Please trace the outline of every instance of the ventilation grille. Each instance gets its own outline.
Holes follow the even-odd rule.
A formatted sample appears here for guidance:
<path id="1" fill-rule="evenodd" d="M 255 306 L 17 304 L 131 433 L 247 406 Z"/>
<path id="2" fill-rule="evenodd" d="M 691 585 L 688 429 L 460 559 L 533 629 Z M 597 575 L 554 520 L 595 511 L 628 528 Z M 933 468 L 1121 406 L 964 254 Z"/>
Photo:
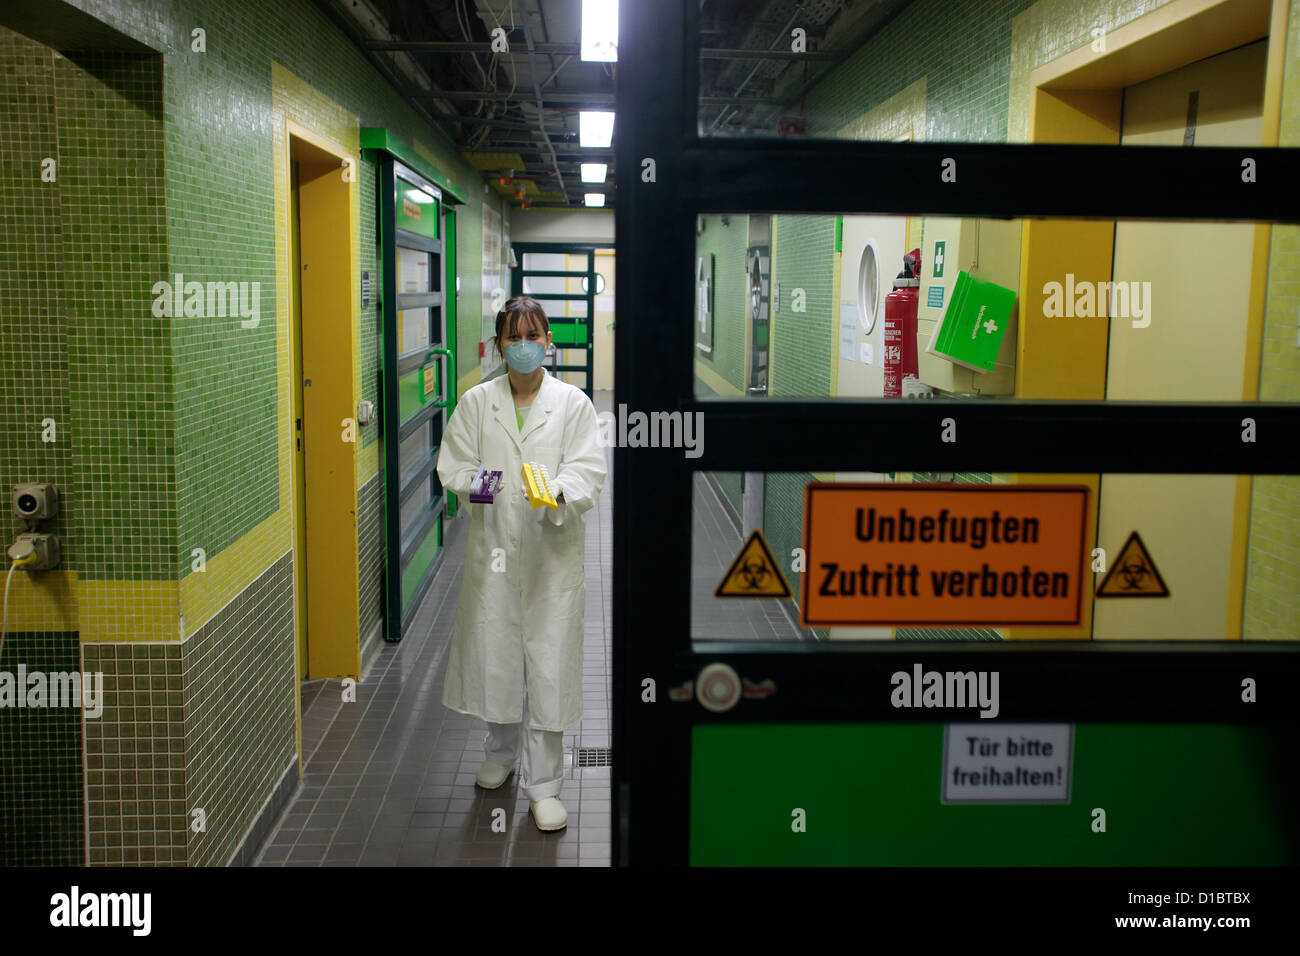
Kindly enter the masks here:
<path id="1" fill-rule="evenodd" d="M 593 767 L 607 767 L 612 766 L 612 747 L 579 747 L 577 751 L 576 767 L 580 768 Z"/>

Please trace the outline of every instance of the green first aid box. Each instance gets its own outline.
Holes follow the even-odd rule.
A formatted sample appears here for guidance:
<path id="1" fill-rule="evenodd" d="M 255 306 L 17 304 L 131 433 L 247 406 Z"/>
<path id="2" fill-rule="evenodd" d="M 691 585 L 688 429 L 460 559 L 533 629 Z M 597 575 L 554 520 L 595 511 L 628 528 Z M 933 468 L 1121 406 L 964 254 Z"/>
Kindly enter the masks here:
<path id="1" fill-rule="evenodd" d="M 926 351 L 959 365 L 980 372 L 989 372 L 993 369 L 1015 305 L 1016 292 L 991 282 L 978 280 L 962 270 L 956 280 L 948 306 L 941 321 L 937 323 Z"/>

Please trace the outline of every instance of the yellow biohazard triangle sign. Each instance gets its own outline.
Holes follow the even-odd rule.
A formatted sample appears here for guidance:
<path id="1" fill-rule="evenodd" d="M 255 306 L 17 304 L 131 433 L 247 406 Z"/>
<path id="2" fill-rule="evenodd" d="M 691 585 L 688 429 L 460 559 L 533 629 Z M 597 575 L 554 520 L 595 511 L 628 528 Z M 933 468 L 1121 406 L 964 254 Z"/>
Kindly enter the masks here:
<path id="1" fill-rule="evenodd" d="M 771 553 L 761 531 L 756 529 L 745 543 L 715 592 L 715 597 L 742 597 L 791 598 L 792 592 Z"/>
<path id="2" fill-rule="evenodd" d="M 1115 597 L 1124 596 L 1147 597 L 1168 597 L 1170 593 L 1137 532 L 1133 530 L 1096 592 L 1096 597 Z"/>

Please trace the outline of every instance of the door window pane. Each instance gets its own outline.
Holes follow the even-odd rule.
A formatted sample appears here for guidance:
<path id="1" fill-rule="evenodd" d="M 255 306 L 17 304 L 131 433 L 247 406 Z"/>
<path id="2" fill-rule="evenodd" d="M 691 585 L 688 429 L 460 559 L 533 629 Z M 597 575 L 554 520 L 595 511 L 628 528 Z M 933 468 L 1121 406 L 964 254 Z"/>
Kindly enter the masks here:
<path id="1" fill-rule="evenodd" d="M 437 258 L 427 251 L 399 246 L 397 250 L 398 265 L 399 293 L 414 293 L 431 291 L 430 280 L 432 264 Z"/>
<path id="2" fill-rule="evenodd" d="M 696 473 L 693 480 L 691 639 L 710 641 L 1001 641 L 1005 640 L 1128 641 L 1290 641 L 1300 626 L 1300 575 L 1293 547 L 1300 535 L 1300 476 L 1084 474 L 1027 476 L 980 472 L 817 473 L 765 472 Z M 809 485 L 820 498 L 806 510 Z M 755 529 L 762 529 L 762 542 L 750 541 Z"/>
<path id="3" fill-rule="evenodd" d="M 695 293 L 692 311 L 677 320 L 692 322 L 696 396 L 903 399 L 970 397 L 996 400 L 1163 401 L 1300 401 L 1300 371 L 1277 358 L 1295 341 L 1295 314 L 1286 289 L 1300 283 L 1300 264 L 1281 254 L 1295 228 L 1250 222 L 1013 220 L 926 215 L 708 215 L 701 215 L 690 282 Z"/>

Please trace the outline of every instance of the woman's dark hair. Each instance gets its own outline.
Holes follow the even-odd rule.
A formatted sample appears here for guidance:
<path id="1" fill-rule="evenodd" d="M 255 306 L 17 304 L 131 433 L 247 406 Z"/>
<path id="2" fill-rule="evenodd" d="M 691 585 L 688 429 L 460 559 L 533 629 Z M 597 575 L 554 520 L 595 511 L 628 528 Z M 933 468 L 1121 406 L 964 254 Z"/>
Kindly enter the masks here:
<path id="1" fill-rule="evenodd" d="M 494 344 L 499 354 L 503 354 L 501 343 L 504 337 L 514 334 L 518 329 L 522 319 L 527 318 L 535 319 L 540 323 L 543 337 L 549 330 L 549 322 L 545 312 L 538 301 L 528 296 L 518 296 L 508 300 L 496 318 Z"/>

